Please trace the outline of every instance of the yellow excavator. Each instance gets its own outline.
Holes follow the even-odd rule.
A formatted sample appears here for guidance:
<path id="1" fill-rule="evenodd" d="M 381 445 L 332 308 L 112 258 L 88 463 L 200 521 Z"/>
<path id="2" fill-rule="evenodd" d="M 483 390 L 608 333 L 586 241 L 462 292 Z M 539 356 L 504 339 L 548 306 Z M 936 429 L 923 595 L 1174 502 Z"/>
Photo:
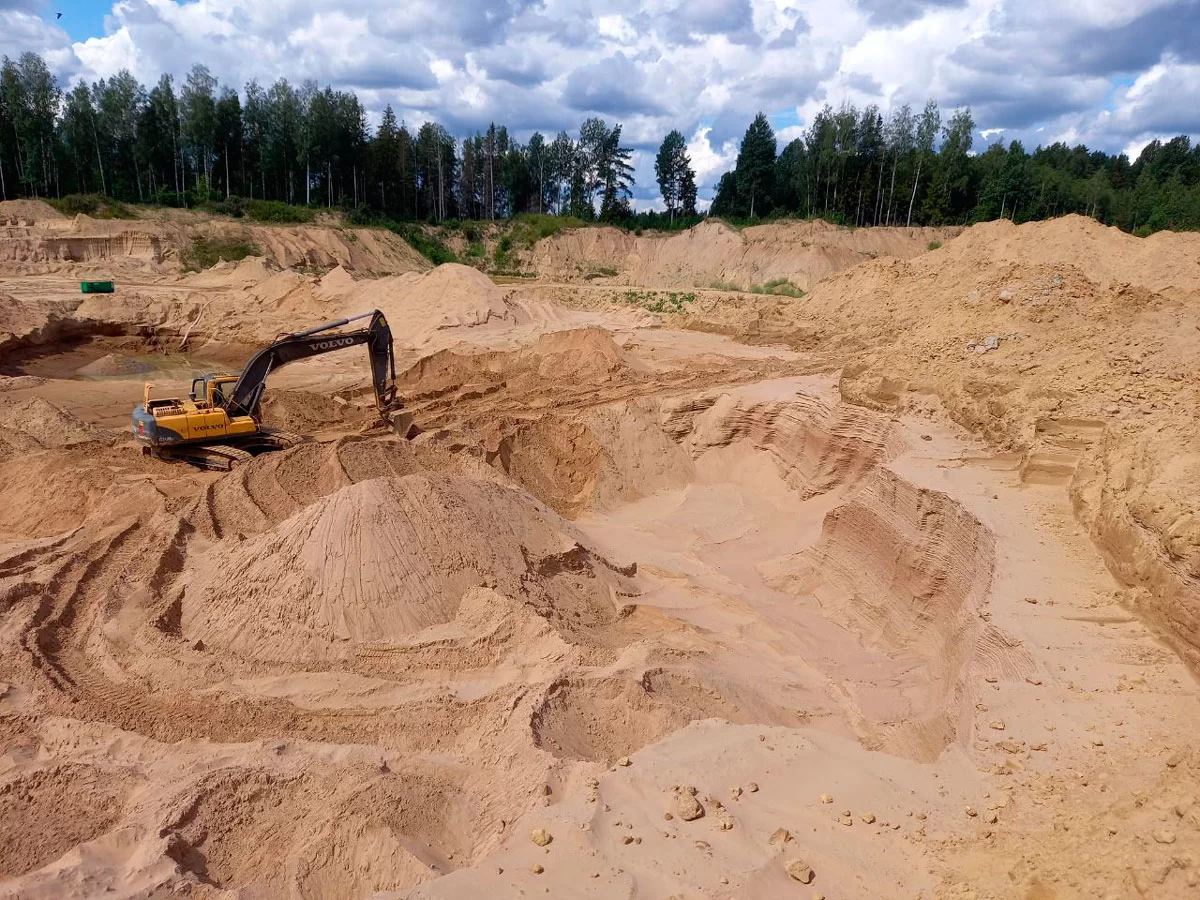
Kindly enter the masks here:
<path id="1" fill-rule="evenodd" d="M 305 331 L 281 335 L 274 342 L 254 353 L 239 375 L 209 374 L 195 378 L 187 399 L 150 399 L 151 384 L 146 383 L 143 403 L 132 411 L 132 429 L 145 454 L 185 461 L 202 468 L 227 471 L 258 453 L 285 449 L 300 440 L 297 436 L 261 425 L 260 406 L 268 375 L 288 363 L 358 345 L 368 346 L 376 404 L 382 420 L 403 435 L 411 425 L 411 416 L 399 413 L 393 342 L 389 325 L 381 311 L 375 311 L 323 324 Z M 342 330 L 346 325 L 369 318 L 365 328 Z"/>

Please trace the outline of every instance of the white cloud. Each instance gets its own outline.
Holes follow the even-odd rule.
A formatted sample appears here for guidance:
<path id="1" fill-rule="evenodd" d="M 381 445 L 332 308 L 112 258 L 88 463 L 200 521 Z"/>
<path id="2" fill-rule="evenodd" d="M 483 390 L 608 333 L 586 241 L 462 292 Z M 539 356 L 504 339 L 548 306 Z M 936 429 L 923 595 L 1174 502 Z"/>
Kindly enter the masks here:
<path id="1" fill-rule="evenodd" d="M 710 196 L 718 176 L 733 164 L 740 135 L 755 113 L 793 114 L 799 121 L 780 130 L 781 145 L 801 133 L 823 104 L 921 105 L 932 96 L 945 109 L 970 103 L 981 138 L 1082 141 L 1111 151 L 1139 145 L 1158 135 L 1200 132 L 1200 5 L 1194 0 L 1078 0 L 1066 4 L 1035 0 L 577 0 L 352 0 L 116 0 L 107 21 L 108 33 L 75 44 L 38 14 L 38 0 L 0 0 L 0 53 L 41 52 L 61 77 L 97 79 L 127 67 L 146 84 L 168 71 L 179 82 L 194 63 L 205 63 L 225 84 L 311 79 L 356 91 L 376 119 L 387 102 L 411 126 L 436 117 L 458 135 L 503 122 L 521 139 L 533 130 L 574 132 L 585 115 L 598 113 L 623 125 L 623 138 L 637 149 L 638 203 L 653 203 L 653 151 L 671 127 L 687 133 L 702 197 Z"/>
<path id="2" fill-rule="evenodd" d="M 698 184 L 713 185 L 722 173 L 730 169 L 736 160 L 738 149 L 737 144 L 731 140 L 726 142 L 719 148 L 714 148 L 709 139 L 711 126 L 701 125 L 695 131 L 687 146 Z"/>

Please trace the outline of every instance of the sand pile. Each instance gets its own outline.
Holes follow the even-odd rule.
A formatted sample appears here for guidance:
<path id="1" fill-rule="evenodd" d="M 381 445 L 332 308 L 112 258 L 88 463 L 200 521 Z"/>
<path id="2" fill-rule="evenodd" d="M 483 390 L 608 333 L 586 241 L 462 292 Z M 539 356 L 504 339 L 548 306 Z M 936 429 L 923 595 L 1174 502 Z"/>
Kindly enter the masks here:
<path id="1" fill-rule="evenodd" d="M 20 453 L 53 448 L 67 448 L 108 438 L 106 434 L 43 399 L 14 400 L 0 396 L 0 456 L 10 456 Z"/>
<path id="2" fill-rule="evenodd" d="M 373 309 L 383 310 L 397 340 L 410 347 L 423 348 L 433 341 L 438 332 L 461 328 L 500 327 L 505 319 L 512 323 L 512 313 L 505 303 L 505 292 L 476 269 L 457 264 L 445 264 L 426 273 L 415 272 L 350 285 L 338 297 L 341 315 L 353 315 Z"/>
<path id="3" fill-rule="evenodd" d="M 1081 270 L 1092 280 L 1105 287 L 1127 284 L 1143 287 L 1178 300 L 1195 300 L 1200 287 L 1200 233 L 1158 232 L 1144 239 L 1134 238 L 1114 227 L 1106 227 L 1087 217 L 1070 215 L 1057 219 L 1016 226 L 1004 220 L 982 224 L 969 229 L 945 248 L 945 254 L 957 264 L 971 264 L 982 258 L 994 263 L 1007 262 L 1025 265 L 1069 265 Z"/>
<path id="4" fill-rule="evenodd" d="M 340 266 L 357 274 L 379 277 L 404 272 L 429 270 L 430 263 L 399 236 L 382 229 L 345 229 L 313 225 L 287 227 L 255 225 L 249 227 L 250 239 L 262 249 L 267 258 L 283 268 L 298 267 L 327 270 Z M 214 222 L 215 227 L 227 229 L 229 224 Z"/>
<path id="5" fill-rule="evenodd" d="M 625 353 L 615 343 L 610 332 L 601 328 L 582 328 L 541 335 L 529 346 L 516 351 L 496 351 L 472 354 L 443 350 L 423 358 L 399 376 L 400 382 L 423 393 L 439 392 L 479 380 L 481 376 L 504 379 L 508 383 L 518 379 L 533 380 L 570 374 L 582 375 L 601 380 L 646 370 L 646 366 Z"/>
<path id="6" fill-rule="evenodd" d="M 517 491 L 492 483 L 463 478 L 414 474 L 407 477 L 370 480 L 344 488 L 220 557 L 209 573 L 201 569 L 190 575 L 183 603 L 184 636 L 246 656 L 277 661 L 339 658 L 366 644 L 384 645 L 454 618 L 464 592 L 485 583 L 510 596 L 518 596 L 561 627 L 574 631 L 612 622 L 616 614 L 615 591 L 627 587 L 618 574 L 584 548 L 567 524 Z"/>
<path id="7" fill-rule="evenodd" d="M 766 224 L 738 231 L 715 219 L 678 234 L 637 236 L 611 228 L 589 228 L 566 231 L 539 242 L 533 250 L 530 265 L 535 272 L 558 279 L 588 279 L 615 273 L 618 283 L 669 288 L 693 287 L 706 288 L 729 284 L 745 289 L 781 277 L 804 289 L 828 275 L 881 255 L 908 259 L 923 253 L 930 241 L 947 241 L 956 229 L 898 228 L 848 229 L 820 222 Z"/>
<path id="8" fill-rule="evenodd" d="M 66 218 L 51 206 L 43 201 L 22 199 L 0 201 L 0 226 L 31 226 L 40 222 Z"/>
<path id="9" fill-rule="evenodd" d="M 153 367 L 145 360 L 130 357 L 119 354 L 111 353 L 77 369 L 77 375 L 99 377 L 130 376 L 144 374 L 154 371 Z"/>
<path id="10" fill-rule="evenodd" d="M 965 682 L 972 664 L 983 659 L 990 672 L 1024 676 L 1027 657 L 1008 648 L 1011 643 L 989 629 L 980 614 L 987 605 L 995 564 L 994 538 L 984 525 L 947 495 L 918 488 L 888 471 L 876 471 L 860 491 L 825 517 L 819 542 L 808 552 L 772 565 L 766 581 L 774 587 L 813 593 L 826 613 L 862 636 L 865 645 L 885 647 L 889 654 L 910 661 L 914 667 L 899 680 L 905 710 L 871 726 L 870 745 L 929 763 L 963 735 L 961 696 L 970 691 Z"/>
<path id="11" fill-rule="evenodd" d="M 183 283 L 200 288 L 234 288 L 249 289 L 269 279 L 280 271 L 280 267 L 260 256 L 252 256 L 236 261 L 221 260 L 208 269 L 184 276 Z"/>
<path id="12" fill-rule="evenodd" d="M 78 305 L 78 301 L 40 299 L 36 300 L 19 300 L 0 290 L 0 351 L 8 351 L 25 344 L 32 345 L 57 339 L 70 331 L 72 314 Z"/>
<path id="13" fill-rule="evenodd" d="M 355 286 L 355 279 L 346 269 L 339 265 L 322 276 L 318 284 L 318 293 L 323 298 L 331 298 L 349 292 Z"/>

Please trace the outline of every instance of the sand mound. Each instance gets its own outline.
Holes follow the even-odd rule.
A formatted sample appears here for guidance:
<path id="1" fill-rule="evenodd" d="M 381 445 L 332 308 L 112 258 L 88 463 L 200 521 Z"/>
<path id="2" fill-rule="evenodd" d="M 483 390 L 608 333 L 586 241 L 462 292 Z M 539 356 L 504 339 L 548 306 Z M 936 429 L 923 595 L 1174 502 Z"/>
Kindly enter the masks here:
<path id="1" fill-rule="evenodd" d="M 270 390 L 265 393 L 261 408 L 262 422 L 268 426 L 303 435 L 311 435 L 324 429 L 350 422 L 364 423 L 378 417 L 374 409 L 368 410 L 337 402 L 330 394 L 305 391 L 290 391 Z"/>
<path id="2" fill-rule="evenodd" d="M 354 278 L 343 266 L 339 265 L 323 275 L 319 282 L 318 293 L 324 298 L 331 298 L 349 292 L 357 284 Z"/>
<path id="3" fill-rule="evenodd" d="M 18 401 L 0 397 L 0 456 L 51 448 L 66 448 L 104 439 L 107 435 L 40 397 Z"/>
<path id="4" fill-rule="evenodd" d="M 618 282 L 653 287 L 712 287 L 732 284 L 743 289 L 781 277 L 805 289 L 826 276 L 879 256 L 911 258 L 925 252 L 930 240 L 947 241 L 957 229 L 843 228 L 822 222 L 772 223 L 738 231 L 714 219 L 679 234 L 638 236 L 612 228 L 585 228 L 566 231 L 539 242 L 533 250 L 530 265 L 535 272 L 563 280 L 588 279 L 616 272 Z"/>
<path id="5" fill-rule="evenodd" d="M 137 220 L 97 220 L 82 214 L 67 220 L 37 201 L 10 201 L 0 208 L 0 223 L 6 226 L 5 240 L 0 243 L 0 263 L 6 271 L 21 274 L 64 272 L 76 277 L 99 273 L 90 270 L 101 264 L 105 273 L 119 277 L 137 274 L 165 275 L 179 272 L 182 263 L 191 253 L 195 240 L 223 240 L 257 246 L 266 262 L 277 268 L 300 268 L 324 271 L 343 265 L 348 271 L 369 275 L 384 275 L 429 269 L 429 263 L 401 238 L 385 230 L 362 229 L 348 231 L 334 225 L 275 226 L 251 224 L 183 210 L 143 211 Z"/>
<path id="6" fill-rule="evenodd" d="M 229 261 L 222 259 L 213 266 L 200 272 L 186 276 L 184 280 L 187 284 L 198 287 L 242 288 L 248 289 L 265 282 L 280 271 L 280 267 L 260 256 L 251 256 L 237 261 Z"/>
<path id="7" fill-rule="evenodd" d="M 601 328 L 584 328 L 543 334 L 532 344 L 519 350 L 466 354 L 450 350 L 442 350 L 423 358 L 398 376 L 401 384 L 418 388 L 422 394 L 438 393 L 485 380 L 503 379 L 509 382 L 515 379 L 535 380 L 564 375 L 585 376 L 602 381 L 625 374 L 645 371 L 645 365 L 625 353 L 614 342 L 611 332 Z"/>
<path id="8" fill-rule="evenodd" d="M 360 438 L 343 438 L 330 443 L 303 443 L 285 452 L 261 455 L 232 476 L 218 480 L 206 488 L 203 495 L 186 514 L 189 521 L 206 536 L 221 537 L 234 534 L 256 534 L 271 528 L 319 500 L 347 486 L 370 479 L 411 474 L 424 469 L 412 444 L 399 440 L 376 440 Z"/>
<path id="9" fill-rule="evenodd" d="M 613 621 L 616 613 L 615 593 L 623 578 L 584 548 L 567 524 L 520 493 L 496 484 L 456 477 L 415 474 L 404 477 L 371 480 L 342 489 L 218 559 L 209 572 L 195 572 L 182 602 L 184 635 L 250 657 L 282 660 L 337 658 L 365 644 L 385 644 L 454 618 L 463 592 L 486 581 L 510 596 L 518 596 L 572 631 Z"/>
<path id="10" fill-rule="evenodd" d="M 353 315 L 376 308 L 384 312 L 397 340 L 418 348 L 428 345 L 438 331 L 462 328 L 476 328 L 507 319 L 511 325 L 513 316 L 504 299 L 506 293 L 478 270 L 458 264 L 444 264 L 426 273 L 411 273 L 357 284 L 341 295 L 341 315 Z"/>
<path id="11" fill-rule="evenodd" d="M 1200 234 L 1162 231 L 1143 239 L 1079 215 L 1068 215 L 1060 218 L 1017 226 L 1004 220 L 973 226 L 948 245 L 944 254 L 954 264 L 972 265 L 979 261 L 1016 263 L 1022 265 L 1070 265 L 1086 273 L 1087 277 L 1103 286 L 1136 285 L 1179 299 L 1195 299 L 1200 289 Z"/>
<path id="12" fill-rule="evenodd" d="M 0 200 L 0 225 L 32 225 L 43 221 L 61 219 L 66 218 L 51 206 L 42 200 Z"/>
<path id="13" fill-rule="evenodd" d="M 32 300 L 19 300 L 0 290 L 0 352 L 24 345 L 33 345 L 55 340 L 71 332 L 76 326 L 72 314 L 78 302 L 42 299 Z"/>
<path id="14" fill-rule="evenodd" d="M 106 354 L 106 355 L 78 369 L 77 374 L 87 376 L 125 376 L 142 374 L 154 371 L 154 367 L 144 360 L 137 359 L 117 354 Z"/>
<path id="15" fill-rule="evenodd" d="M 658 740 L 690 722 L 705 718 L 721 718 L 733 722 L 781 721 L 786 717 L 777 712 L 765 718 L 758 717 L 734 700 L 727 699 L 709 686 L 697 683 L 679 674 L 654 668 L 639 679 L 617 678 L 562 680 L 552 684 L 532 716 L 531 729 L 537 746 L 562 759 L 592 761 L 611 764 L 616 760 Z"/>

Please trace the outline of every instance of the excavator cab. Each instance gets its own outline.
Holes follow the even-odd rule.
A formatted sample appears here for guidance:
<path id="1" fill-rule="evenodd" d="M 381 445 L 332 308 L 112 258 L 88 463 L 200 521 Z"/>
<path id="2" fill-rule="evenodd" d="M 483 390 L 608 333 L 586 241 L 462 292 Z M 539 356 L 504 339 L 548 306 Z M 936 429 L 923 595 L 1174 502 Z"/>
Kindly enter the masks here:
<path id="1" fill-rule="evenodd" d="M 189 398 L 200 407 L 206 405 L 212 409 L 225 409 L 229 400 L 226 390 L 232 391 L 233 387 L 239 379 L 239 376 L 209 374 L 193 379 Z"/>
<path id="2" fill-rule="evenodd" d="M 208 374 L 193 379 L 187 399 L 149 399 L 151 384 L 146 385 L 143 404 L 132 411 L 132 432 L 147 454 L 183 459 L 206 468 L 227 470 L 240 461 L 262 451 L 284 449 L 298 438 L 260 425 L 259 410 L 268 375 L 279 367 L 295 361 L 361 344 L 368 347 L 373 387 L 380 416 L 397 430 L 410 427 L 411 417 L 397 419 L 394 349 L 390 329 L 381 311 L 377 311 L 324 324 L 305 331 L 285 334 L 253 355 L 239 375 Z M 338 331 L 344 324 L 370 317 L 368 327 L 353 331 Z"/>

